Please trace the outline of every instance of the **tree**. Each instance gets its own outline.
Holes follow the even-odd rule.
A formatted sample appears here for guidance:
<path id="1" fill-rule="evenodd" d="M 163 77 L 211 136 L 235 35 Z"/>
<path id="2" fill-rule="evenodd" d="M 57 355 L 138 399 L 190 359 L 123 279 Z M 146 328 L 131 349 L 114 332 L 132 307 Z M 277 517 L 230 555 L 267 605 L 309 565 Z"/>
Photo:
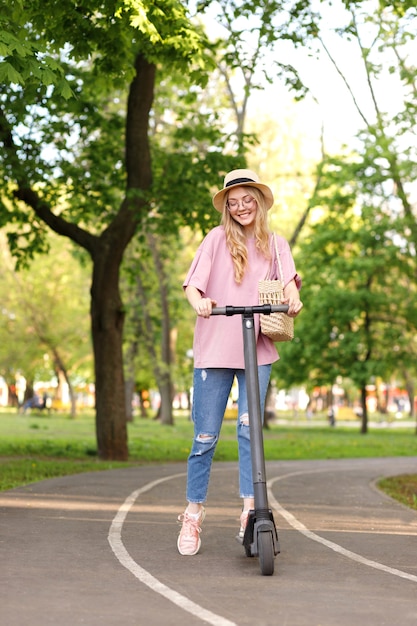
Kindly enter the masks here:
<path id="1" fill-rule="evenodd" d="M 74 384 L 78 380 L 92 381 L 92 363 L 88 316 L 89 293 L 88 288 L 88 268 L 82 266 L 74 256 L 69 242 L 65 245 L 50 233 L 50 251 L 49 255 L 40 255 L 32 264 L 31 268 L 15 272 L 13 261 L 5 245 L 1 246 L 1 267 L 2 317 L 4 321 L 0 326 L 0 359 L 2 374 L 10 386 L 14 384 L 16 375 L 19 371 L 26 379 L 30 388 L 36 380 L 49 380 L 55 375 L 59 383 L 63 379 L 68 385 L 71 402 L 71 412 L 74 417 L 76 410 Z"/>
<path id="2" fill-rule="evenodd" d="M 363 409 L 362 433 L 367 431 L 366 384 L 379 373 L 384 376 L 400 371 L 407 382 L 415 375 L 415 333 L 416 321 L 415 296 L 417 219 L 412 199 L 417 162 L 414 144 L 415 104 L 409 93 L 415 93 L 416 68 L 409 53 L 409 43 L 415 36 L 415 8 L 411 8 L 401 21 L 389 10 L 380 8 L 373 13 L 361 11 L 361 3 L 345 3 L 348 10 L 346 23 L 335 30 L 341 39 L 349 39 L 356 47 L 365 81 L 359 86 L 353 81 L 326 42 L 326 31 L 318 30 L 314 36 L 344 84 L 362 123 L 355 145 L 337 159 L 326 156 L 319 166 L 316 187 L 303 217 L 303 235 L 299 242 L 301 252 L 298 259 L 305 282 L 303 296 L 307 306 L 297 325 L 301 335 L 292 346 L 284 346 L 282 352 L 287 358 L 287 370 L 282 374 L 288 381 L 310 380 L 331 385 L 337 375 L 350 376 L 361 389 Z M 381 78 L 395 77 L 396 110 L 385 109 L 388 103 L 381 89 Z M 345 309 L 336 311 L 338 302 Z"/>
<path id="3" fill-rule="evenodd" d="M 20 13 L 18 1 L 7 14 L 7 28 L 21 39 L 38 42 L 39 49 L 48 53 L 63 70 L 74 97 L 64 101 L 62 90 L 49 88 L 35 73 L 13 77 L 2 93 L 0 113 L 0 140 L 3 148 L 1 162 L 3 202 L 2 207 L 2 224 L 13 223 L 8 237 L 12 251 L 21 262 L 45 246 L 46 226 L 88 251 L 93 263 L 91 293 L 91 316 L 96 388 L 96 418 L 98 453 L 101 458 L 126 459 L 128 455 L 122 355 L 122 339 L 124 312 L 119 290 L 119 271 L 124 251 L 137 230 L 142 228 L 150 209 L 152 174 L 148 127 L 153 99 L 157 61 L 172 66 L 178 65 L 190 71 L 192 79 L 204 78 L 204 37 L 189 22 L 181 2 L 166 0 L 163 13 L 150 2 L 141 5 L 128 1 L 119 6 L 110 0 L 104 3 L 91 0 L 84 3 L 82 12 L 71 2 L 33 2 Z M 3 62 L 17 69 L 19 50 L 12 50 Z M 59 85 L 55 75 L 48 82 Z"/>
<path id="4" fill-rule="evenodd" d="M 303 297 L 307 305 L 307 314 L 297 321 L 297 341 L 283 350 L 287 362 L 297 364 L 283 374 L 287 381 L 295 382 L 310 379 L 317 385 L 333 384 L 339 376 L 352 379 L 361 391 L 363 416 L 362 433 L 367 431 L 366 387 L 373 377 L 380 376 L 384 379 L 393 369 L 393 356 L 411 364 L 415 356 L 412 339 L 415 333 L 416 310 L 413 277 L 414 270 L 407 246 L 398 246 L 395 233 L 401 229 L 400 221 L 385 211 L 365 202 L 360 190 L 363 174 L 357 164 L 338 166 L 333 159 L 326 176 L 327 198 L 322 197 L 323 215 L 312 228 L 308 237 L 301 246 L 300 259 L 305 281 Z"/>

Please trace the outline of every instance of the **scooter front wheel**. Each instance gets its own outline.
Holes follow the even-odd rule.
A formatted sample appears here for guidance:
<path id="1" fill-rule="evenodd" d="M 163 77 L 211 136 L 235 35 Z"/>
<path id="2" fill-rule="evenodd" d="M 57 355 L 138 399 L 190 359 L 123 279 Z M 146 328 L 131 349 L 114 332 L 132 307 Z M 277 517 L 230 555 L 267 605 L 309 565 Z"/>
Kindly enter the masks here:
<path id="1" fill-rule="evenodd" d="M 273 575 L 274 571 L 274 547 L 272 533 L 271 531 L 266 531 L 262 532 L 259 532 L 257 537 L 258 545 L 258 550 L 260 566 L 261 571 L 262 575 L 268 576 Z"/>

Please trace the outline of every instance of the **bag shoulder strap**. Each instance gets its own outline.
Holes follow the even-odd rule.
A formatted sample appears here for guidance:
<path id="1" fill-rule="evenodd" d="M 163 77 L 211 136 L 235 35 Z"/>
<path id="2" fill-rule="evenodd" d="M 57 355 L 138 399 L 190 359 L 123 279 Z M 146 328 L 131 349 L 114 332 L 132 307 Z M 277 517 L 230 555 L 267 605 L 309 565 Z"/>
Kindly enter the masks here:
<path id="1" fill-rule="evenodd" d="M 276 234 L 274 232 L 273 234 L 274 244 L 277 261 L 279 270 L 280 278 L 281 282 L 284 284 L 284 278 L 282 266 L 278 247 Z"/>

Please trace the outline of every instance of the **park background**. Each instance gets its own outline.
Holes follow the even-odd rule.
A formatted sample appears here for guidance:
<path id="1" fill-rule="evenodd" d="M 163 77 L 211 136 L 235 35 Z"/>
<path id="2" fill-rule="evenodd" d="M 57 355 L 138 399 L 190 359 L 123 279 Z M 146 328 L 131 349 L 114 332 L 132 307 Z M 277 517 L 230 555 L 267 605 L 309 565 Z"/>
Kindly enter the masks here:
<path id="1" fill-rule="evenodd" d="M 0 21 L 1 260 L 0 397 L 6 415 L 13 406 L 16 418 L 34 391 L 51 396 L 51 410 L 75 421 L 87 412 L 93 413 L 91 450 L 103 461 L 124 461 L 135 456 L 127 425 L 147 416 L 158 418 L 157 426 L 174 426 L 178 415 L 189 411 L 194 315 L 184 299 L 181 284 L 196 248 L 207 230 L 219 222 L 210 200 L 228 169 L 249 166 L 273 187 L 276 202 L 270 213 L 270 226 L 289 240 L 302 279 L 305 308 L 297 320 L 295 341 L 280 347 L 281 362 L 274 366 L 271 406 L 276 418 L 326 420 L 329 409 L 352 422 L 360 437 L 385 424 L 402 423 L 415 447 L 417 321 L 416 254 L 416 10 L 412 2 L 180 2 L 164 0 L 157 4 L 138 0 L 66 2 L 34 1 L 22 11 L 22 1 L 3 2 Z"/>

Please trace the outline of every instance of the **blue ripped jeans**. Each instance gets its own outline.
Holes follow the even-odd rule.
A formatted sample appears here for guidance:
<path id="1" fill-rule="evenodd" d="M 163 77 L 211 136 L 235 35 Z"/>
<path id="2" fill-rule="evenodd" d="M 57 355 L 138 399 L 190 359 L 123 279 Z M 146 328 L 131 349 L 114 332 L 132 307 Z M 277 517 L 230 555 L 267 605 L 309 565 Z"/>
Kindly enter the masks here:
<path id="1" fill-rule="evenodd" d="M 218 442 L 223 419 L 234 378 L 237 377 L 239 389 L 237 431 L 239 462 L 239 489 L 241 498 L 248 498 L 253 497 L 254 491 L 253 487 L 247 395 L 245 373 L 244 369 L 212 368 L 194 368 L 194 389 L 192 415 L 194 426 L 194 435 L 192 447 L 188 460 L 187 487 L 187 502 L 202 503 L 206 501 L 213 456 Z M 258 371 L 262 417 L 264 411 L 265 399 L 271 371 L 271 365 L 258 366 Z"/>

